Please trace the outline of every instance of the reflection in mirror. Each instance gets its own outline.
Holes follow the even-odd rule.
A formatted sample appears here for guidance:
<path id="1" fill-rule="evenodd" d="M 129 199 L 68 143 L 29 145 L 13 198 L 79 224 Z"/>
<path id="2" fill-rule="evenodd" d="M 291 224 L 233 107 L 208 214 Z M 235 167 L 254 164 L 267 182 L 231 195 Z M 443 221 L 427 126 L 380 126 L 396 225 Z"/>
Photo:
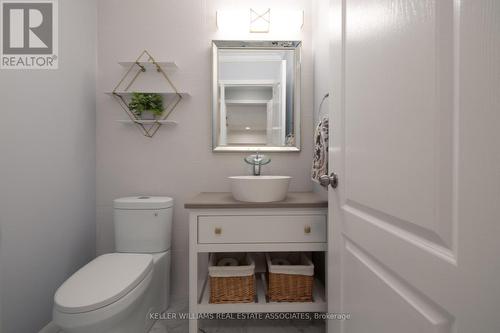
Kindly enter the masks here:
<path id="1" fill-rule="evenodd" d="M 214 52 L 213 131 L 214 151 L 298 151 L 300 146 L 299 128 L 300 86 L 300 42 L 254 42 L 214 41 Z"/>

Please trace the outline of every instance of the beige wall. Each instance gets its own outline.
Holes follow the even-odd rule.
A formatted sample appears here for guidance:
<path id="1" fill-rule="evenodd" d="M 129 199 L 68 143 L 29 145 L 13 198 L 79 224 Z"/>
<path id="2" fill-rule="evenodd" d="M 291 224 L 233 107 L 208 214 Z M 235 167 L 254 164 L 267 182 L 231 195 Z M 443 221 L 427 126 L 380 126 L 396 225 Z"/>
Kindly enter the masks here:
<path id="1" fill-rule="evenodd" d="M 0 333 L 36 333 L 51 320 L 54 292 L 69 276 L 95 256 L 95 128 L 96 10 L 96 0 L 59 0 L 59 70 L 0 70 L 0 110 L 2 117 L 0 124 L 0 213 L 1 235 L 0 243 L 1 279 L 1 308 Z"/>
<path id="2" fill-rule="evenodd" d="M 152 0 L 145 1 L 129 0 L 100 0 L 99 5 L 97 106 L 97 246 L 98 254 L 113 251 L 112 200 L 117 197 L 141 194 L 172 196 L 175 200 L 173 235 L 173 294 L 187 294 L 188 229 L 187 224 L 187 212 L 183 207 L 184 202 L 199 191 L 229 191 L 229 185 L 226 176 L 250 173 L 243 161 L 244 153 L 212 153 L 211 148 L 211 39 L 225 39 L 224 33 L 217 32 L 215 22 L 215 9 L 239 6 L 248 9 L 248 1 Z M 180 68 L 171 77 L 180 90 L 189 91 L 191 98 L 184 100 L 170 117 L 180 123 L 176 127 L 162 127 L 153 139 L 144 138 L 136 128 L 117 123 L 116 119 L 123 119 L 126 115 L 113 99 L 102 92 L 111 90 L 124 71 L 116 61 L 134 59 L 143 49 L 147 49 L 159 60 L 174 60 Z M 301 33 L 270 36 L 265 38 L 303 39 L 302 148 L 301 153 L 271 154 L 272 163 L 264 168 L 265 174 L 283 174 L 293 176 L 291 189 L 295 191 L 311 190 L 310 172 L 313 118 L 312 107 L 312 73 L 310 0 L 252 1 L 252 6 L 277 8 L 281 6 L 305 10 L 305 26 Z M 263 39 L 266 35 L 241 36 L 240 39 Z"/>

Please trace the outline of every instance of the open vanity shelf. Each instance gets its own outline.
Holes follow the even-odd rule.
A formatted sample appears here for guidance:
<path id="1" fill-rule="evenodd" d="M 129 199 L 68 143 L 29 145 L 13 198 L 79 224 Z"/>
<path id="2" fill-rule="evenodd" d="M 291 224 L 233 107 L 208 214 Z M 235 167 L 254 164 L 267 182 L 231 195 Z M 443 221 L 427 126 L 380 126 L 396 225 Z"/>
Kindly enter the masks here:
<path id="1" fill-rule="evenodd" d="M 313 293 L 313 302 L 270 302 L 266 296 L 267 284 L 265 272 L 256 274 L 256 299 L 254 303 L 241 303 L 219 304 L 213 304 L 209 303 L 210 293 L 210 288 L 207 277 L 204 282 L 197 308 L 200 313 L 242 313 L 249 312 L 253 313 L 294 312 L 327 312 L 327 304 L 325 298 L 325 290 L 323 285 L 317 278 L 314 282 Z"/>
<path id="2" fill-rule="evenodd" d="M 189 312 L 194 315 L 206 313 L 265 313 L 288 312 L 327 312 L 327 304 L 324 285 L 316 276 L 313 285 L 313 302 L 270 302 L 266 294 L 267 289 L 266 268 L 256 260 L 255 274 L 256 282 L 256 294 L 255 301 L 251 303 L 238 303 L 216 304 L 210 303 L 210 285 L 208 277 L 208 258 L 210 253 L 257 252 L 261 254 L 268 252 L 327 252 L 327 202 L 311 191 L 299 193 L 289 193 L 284 201 L 268 203 L 252 203 L 236 201 L 230 193 L 201 193 L 185 205 L 189 212 Z M 189 322 L 189 333 L 198 333 L 198 320 L 194 319 Z M 326 272 L 326 259 L 324 263 Z"/>

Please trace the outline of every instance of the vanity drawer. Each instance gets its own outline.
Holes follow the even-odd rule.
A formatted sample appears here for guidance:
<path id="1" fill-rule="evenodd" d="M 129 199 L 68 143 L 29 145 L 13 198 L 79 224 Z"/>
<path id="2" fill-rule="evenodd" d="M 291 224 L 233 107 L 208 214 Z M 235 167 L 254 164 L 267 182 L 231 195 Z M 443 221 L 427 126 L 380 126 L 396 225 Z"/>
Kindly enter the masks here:
<path id="1" fill-rule="evenodd" d="M 326 242 L 326 215 L 280 215 L 278 216 L 198 216 L 198 243 L 212 244 L 223 243 L 272 243 L 315 242 Z"/>

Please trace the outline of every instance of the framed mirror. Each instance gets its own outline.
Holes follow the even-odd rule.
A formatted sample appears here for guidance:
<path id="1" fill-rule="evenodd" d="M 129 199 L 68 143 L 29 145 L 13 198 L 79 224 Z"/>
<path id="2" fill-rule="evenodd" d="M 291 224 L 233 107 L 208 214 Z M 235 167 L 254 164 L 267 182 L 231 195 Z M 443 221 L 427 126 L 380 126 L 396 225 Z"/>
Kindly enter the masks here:
<path id="1" fill-rule="evenodd" d="M 213 41 L 213 90 L 212 95 L 213 151 L 264 151 L 287 152 L 300 151 L 300 115 L 301 41 Z"/>

